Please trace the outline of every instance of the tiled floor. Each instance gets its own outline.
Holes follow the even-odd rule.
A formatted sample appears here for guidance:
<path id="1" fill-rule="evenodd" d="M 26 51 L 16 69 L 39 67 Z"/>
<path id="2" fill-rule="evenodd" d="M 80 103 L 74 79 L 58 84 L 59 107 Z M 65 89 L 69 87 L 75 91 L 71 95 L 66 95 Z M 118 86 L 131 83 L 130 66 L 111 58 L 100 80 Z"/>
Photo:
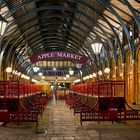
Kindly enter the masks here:
<path id="1" fill-rule="evenodd" d="M 82 127 L 80 124 L 79 117 L 80 116 L 75 116 L 73 115 L 73 111 L 71 110 L 66 106 L 65 105 L 63 101 L 51 101 L 40 119 L 38 128 L 37 129 L 34 123 L 25 123 L 19 126 L 15 124 L 11 123 L 6 126 L 7 127 L 1 126 L 0 129 L 0 140 L 140 140 L 140 121 L 127 122 L 126 124 L 120 123 L 116 123 L 112 124 L 111 122 L 102 122 L 98 125 L 97 122 L 84 122 Z"/>

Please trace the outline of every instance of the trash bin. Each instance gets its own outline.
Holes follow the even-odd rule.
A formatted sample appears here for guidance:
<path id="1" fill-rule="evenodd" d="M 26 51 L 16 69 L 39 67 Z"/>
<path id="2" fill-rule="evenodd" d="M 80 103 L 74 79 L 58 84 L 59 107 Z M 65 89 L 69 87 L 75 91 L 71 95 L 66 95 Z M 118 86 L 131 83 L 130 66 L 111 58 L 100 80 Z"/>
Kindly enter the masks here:
<path id="1" fill-rule="evenodd" d="M 109 108 L 108 113 L 108 119 L 112 121 L 117 119 L 117 111 L 118 113 L 117 108 Z"/>

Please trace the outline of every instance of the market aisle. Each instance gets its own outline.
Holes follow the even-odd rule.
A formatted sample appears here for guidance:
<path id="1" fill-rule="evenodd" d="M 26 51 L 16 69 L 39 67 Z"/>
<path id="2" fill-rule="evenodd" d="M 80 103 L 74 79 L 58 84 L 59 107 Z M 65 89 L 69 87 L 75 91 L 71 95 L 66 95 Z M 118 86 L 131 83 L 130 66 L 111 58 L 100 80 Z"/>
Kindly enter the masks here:
<path id="1" fill-rule="evenodd" d="M 0 140 L 139 140 L 140 138 L 140 132 L 139 134 L 140 126 L 140 121 L 136 121 L 124 124 L 122 123 L 116 123 L 112 124 L 111 122 L 101 122 L 101 125 L 96 122 L 87 122 L 83 123 L 83 126 L 81 126 L 79 121 L 79 117 L 78 115 L 74 116 L 73 111 L 69 109 L 70 108 L 65 105 L 64 101 L 54 100 L 55 101 L 50 101 L 43 114 L 39 121 L 39 125 L 37 129 L 34 123 L 24 123 L 18 127 L 17 125 L 11 123 L 7 125 L 7 127 L 0 126 L 0 131 L 1 135 L 0 136 Z"/>

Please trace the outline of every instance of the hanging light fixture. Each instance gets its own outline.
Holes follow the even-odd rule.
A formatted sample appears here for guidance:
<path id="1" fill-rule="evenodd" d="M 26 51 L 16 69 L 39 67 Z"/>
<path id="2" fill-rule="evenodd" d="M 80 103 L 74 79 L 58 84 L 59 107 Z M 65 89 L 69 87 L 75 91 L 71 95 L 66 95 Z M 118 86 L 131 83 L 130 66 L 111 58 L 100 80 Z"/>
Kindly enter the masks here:
<path id="1" fill-rule="evenodd" d="M 79 69 L 83 66 L 82 65 L 81 63 L 78 63 L 74 66 L 77 66 L 75 67 Z"/>
<path id="2" fill-rule="evenodd" d="M 41 72 L 38 73 L 39 76 L 43 76 L 43 73 Z"/>
<path id="3" fill-rule="evenodd" d="M 7 67 L 6 70 L 7 73 L 11 73 L 12 72 L 12 68 L 11 67 Z"/>
<path id="4" fill-rule="evenodd" d="M 96 73 L 93 73 L 93 77 L 96 77 Z"/>
<path id="5" fill-rule="evenodd" d="M 68 79 L 66 78 L 68 77 L 64 77 L 64 80 Z"/>
<path id="6" fill-rule="evenodd" d="M 45 76 L 42 76 L 42 79 L 45 79 Z"/>
<path id="7" fill-rule="evenodd" d="M 104 73 L 108 74 L 110 71 L 110 69 L 109 68 L 105 68 L 104 71 Z"/>
<path id="8" fill-rule="evenodd" d="M 71 76 L 68 74 L 67 73 L 66 78 L 69 78 Z"/>
<path id="9" fill-rule="evenodd" d="M 39 67 L 35 66 L 34 68 L 33 66 L 33 71 L 36 72 L 37 72 L 41 69 Z"/>
<path id="10" fill-rule="evenodd" d="M 101 76 L 102 75 L 102 71 L 100 71 L 102 70 L 98 71 L 98 75 Z"/>
<path id="11" fill-rule="evenodd" d="M 96 55 L 100 54 L 102 48 L 102 44 L 99 37 L 97 36 L 95 39 L 93 44 L 91 44 L 91 46 L 93 50 L 93 51 Z"/>
<path id="12" fill-rule="evenodd" d="M 91 74 L 90 73 L 89 78 L 93 78 L 93 75 Z"/>
<path id="13" fill-rule="evenodd" d="M 69 72 L 69 74 L 72 75 L 74 74 L 74 69 L 73 71 L 70 67 Z"/>

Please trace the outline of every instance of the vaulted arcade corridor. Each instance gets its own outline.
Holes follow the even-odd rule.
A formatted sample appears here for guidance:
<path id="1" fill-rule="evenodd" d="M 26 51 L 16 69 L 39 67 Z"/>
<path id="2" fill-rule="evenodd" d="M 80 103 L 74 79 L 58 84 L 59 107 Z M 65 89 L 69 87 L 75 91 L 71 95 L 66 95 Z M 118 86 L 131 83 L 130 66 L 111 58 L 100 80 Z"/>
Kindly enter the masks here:
<path id="1" fill-rule="evenodd" d="M 25 139 L 34 140 L 42 140 L 46 139 L 53 140 L 91 140 L 139 140 L 140 116 L 140 0 L 0 0 L 0 124 L 0 139 L 13 140 L 21 140 Z"/>

